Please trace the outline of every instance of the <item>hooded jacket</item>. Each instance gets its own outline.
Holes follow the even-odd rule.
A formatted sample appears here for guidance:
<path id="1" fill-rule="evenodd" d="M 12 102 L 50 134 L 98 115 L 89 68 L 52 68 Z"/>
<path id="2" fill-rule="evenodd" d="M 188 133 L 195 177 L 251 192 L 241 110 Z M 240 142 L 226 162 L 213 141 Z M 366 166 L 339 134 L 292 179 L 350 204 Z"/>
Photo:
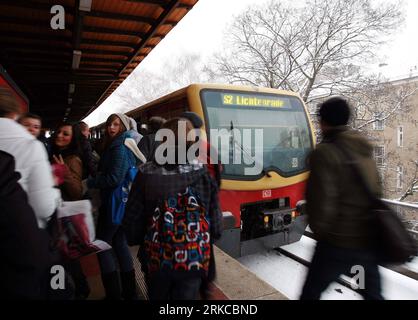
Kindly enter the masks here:
<path id="1" fill-rule="evenodd" d="M 59 190 L 54 187 L 54 181 L 51 168 L 45 148 L 42 143 L 33 136 L 27 132 L 25 128 L 13 120 L 5 118 L 0 118 L 0 150 L 4 151 L 12 155 L 15 159 L 16 169 L 21 175 L 19 182 L 23 189 L 27 192 L 29 203 L 33 209 L 36 215 L 39 227 L 45 228 L 48 220 L 58 206 L 61 201 L 61 195 Z"/>
<path id="2" fill-rule="evenodd" d="M 366 193 L 364 188 L 357 179 L 342 152 L 339 148 L 343 148 L 355 162 L 370 189 L 379 198 L 382 192 L 378 173 L 375 162 L 372 156 L 373 148 L 358 132 L 350 130 L 346 127 L 336 127 L 325 134 L 323 140 L 311 154 L 308 159 L 311 172 L 308 181 L 306 194 L 308 219 L 311 228 L 319 239 L 339 247 L 360 249 L 374 246 L 374 236 L 375 232 L 370 211 L 371 202 Z"/>
<path id="3" fill-rule="evenodd" d="M 138 133 L 137 129 L 137 125 L 134 119 L 129 117 L 124 114 L 120 113 L 116 113 L 115 115 L 118 116 L 121 121 L 125 127 L 131 138 L 132 138 L 135 140 L 136 144 L 138 144 L 142 138 L 142 135 Z"/>
<path id="4" fill-rule="evenodd" d="M 114 139 L 106 150 L 101 158 L 99 165 L 98 174 L 94 177 L 89 178 L 86 185 L 90 188 L 100 189 L 101 192 L 102 204 L 108 205 L 110 202 L 110 196 L 113 190 L 122 183 L 131 165 L 136 165 L 138 160 L 130 149 L 124 145 L 125 139 L 130 138 L 129 132 L 124 132 Z"/>

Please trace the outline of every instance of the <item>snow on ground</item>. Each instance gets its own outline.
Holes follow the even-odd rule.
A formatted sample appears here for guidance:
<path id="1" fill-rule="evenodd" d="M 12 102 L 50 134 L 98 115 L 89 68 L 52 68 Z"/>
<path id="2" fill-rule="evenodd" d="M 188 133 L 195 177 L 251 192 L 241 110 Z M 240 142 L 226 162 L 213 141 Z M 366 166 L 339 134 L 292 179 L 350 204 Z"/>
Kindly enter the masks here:
<path id="1" fill-rule="evenodd" d="M 264 252 L 239 258 L 239 261 L 262 279 L 271 285 L 290 299 L 298 299 L 308 270 L 305 266 L 283 255 L 274 250 Z M 386 268 L 379 267 L 382 281 L 382 293 L 387 300 L 418 300 L 418 281 L 407 277 Z M 329 300 L 358 300 L 363 298 L 359 294 L 337 283 L 332 283 L 322 295 L 320 299 Z M 300 241 L 283 247 L 286 250 L 308 261 L 311 260 L 316 241 L 308 237 L 303 236 Z M 406 267 L 413 269 L 418 267 L 417 258 Z"/>
<path id="2" fill-rule="evenodd" d="M 410 262 L 405 264 L 405 267 L 413 271 L 418 273 L 418 257 L 415 258 L 415 259 Z"/>

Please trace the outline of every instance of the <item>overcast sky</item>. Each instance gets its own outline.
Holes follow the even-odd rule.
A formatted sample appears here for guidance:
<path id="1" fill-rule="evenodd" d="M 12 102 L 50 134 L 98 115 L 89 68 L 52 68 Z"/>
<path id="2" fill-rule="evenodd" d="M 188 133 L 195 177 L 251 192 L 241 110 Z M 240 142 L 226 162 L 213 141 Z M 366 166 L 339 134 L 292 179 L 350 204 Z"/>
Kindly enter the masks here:
<path id="1" fill-rule="evenodd" d="M 194 7 L 142 62 L 135 71 L 140 73 L 143 69 L 163 72 L 160 67 L 168 60 L 185 52 L 201 54 L 204 60 L 220 49 L 228 26 L 234 19 L 238 15 L 249 6 L 264 3 L 269 0 L 199 0 Z M 418 0 L 404 0 L 406 16 L 405 26 L 395 35 L 394 40 L 385 47 L 379 60 L 374 67 L 387 77 L 391 78 L 405 76 L 409 74 L 411 68 L 418 68 Z M 91 126 L 105 121 L 107 115 L 111 113 L 117 101 L 112 95 L 94 112 L 84 120 Z M 377 69 L 377 64 L 385 63 L 386 66 Z M 418 69 L 413 71 L 418 74 Z M 385 0 L 375 0 L 380 2 Z"/>

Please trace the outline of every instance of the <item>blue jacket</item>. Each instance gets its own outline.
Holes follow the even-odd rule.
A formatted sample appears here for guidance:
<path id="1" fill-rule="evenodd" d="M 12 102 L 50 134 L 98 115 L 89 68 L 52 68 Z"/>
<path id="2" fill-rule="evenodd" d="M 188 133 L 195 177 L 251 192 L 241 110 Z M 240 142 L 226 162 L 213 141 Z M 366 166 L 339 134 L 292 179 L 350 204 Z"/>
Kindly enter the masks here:
<path id="1" fill-rule="evenodd" d="M 105 151 L 99 163 L 99 171 L 96 177 L 89 178 L 86 185 L 90 188 L 95 188 L 101 190 L 102 205 L 106 205 L 110 198 L 110 195 L 114 189 L 122 183 L 130 167 L 137 164 L 137 159 L 133 153 L 124 144 L 125 139 L 131 137 L 129 132 L 125 132 L 115 139 Z"/>

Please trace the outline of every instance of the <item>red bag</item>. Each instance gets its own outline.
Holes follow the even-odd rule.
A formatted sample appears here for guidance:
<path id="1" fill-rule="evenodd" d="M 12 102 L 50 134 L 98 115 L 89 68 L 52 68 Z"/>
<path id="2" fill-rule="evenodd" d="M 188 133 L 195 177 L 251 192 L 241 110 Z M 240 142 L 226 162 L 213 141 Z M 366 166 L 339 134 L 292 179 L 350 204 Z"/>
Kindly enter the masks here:
<path id="1" fill-rule="evenodd" d="M 77 259 L 83 256 L 101 251 L 110 249 L 111 248 L 106 242 L 99 240 L 95 240 L 95 233 L 90 200 L 82 200 L 80 201 L 63 202 L 63 205 L 57 209 L 56 215 L 53 222 L 53 237 L 54 245 L 63 257 L 70 260 Z"/>

